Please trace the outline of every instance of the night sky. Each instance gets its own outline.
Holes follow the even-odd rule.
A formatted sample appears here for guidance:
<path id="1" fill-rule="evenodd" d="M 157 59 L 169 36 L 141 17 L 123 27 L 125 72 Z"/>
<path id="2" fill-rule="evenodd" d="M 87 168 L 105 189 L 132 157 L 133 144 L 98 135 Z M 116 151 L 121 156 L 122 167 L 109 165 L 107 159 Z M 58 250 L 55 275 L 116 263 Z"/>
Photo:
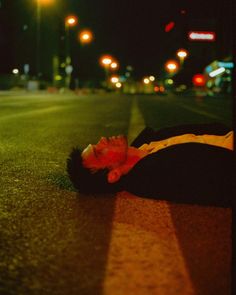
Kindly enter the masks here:
<path id="1" fill-rule="evenodd" d="M 149 0 L 145 1 L 125 0 L 116 1 L 108 0 L 57 0 L 57 7 L 50 7 L 42 12 L 43 20 L 42 27 L 44 39 L 42 53 L 46 58 L 48 52 L 53 52 L 52 46 L 55 46 L 56 35 L 62 35 L 56 25 L 63 22 L 64 17 L 69 13 L 79 15 L 79 25 L 78 29 L 89 28 L 94 32 L 95 38 L 91 44 L 83 46 L 74 45 L 75 50 L 78 50 L 78 63 L 80 76 L 85 79 L 92 77 L 98 77 L 102 75 L 102 70 L 99 66 L 98 61 L 99 57 L 105 53 L 113 55 L 120 63 L 120 73 L 124 73 L 126 66 L 131 65 L 134 69 L 133 75 L 137 78 L 147 75 L 160 73 L 166 60 L 175 57 L 175 53 L 178 48 L 189 46 L 186 37 L 186 31 L 196 29 L 217 31 L 217 41 L 214 45 L 215 57 L 221 58 L 232 53 L 232 39 L 233 1 L 229 0 L 191 0 Z M 3 19 L 0 23 L 0 29 L 3 33 L 0 39 L 3 55 L 1 72 L 17 64 L 20 51 L 27 53 L 29 63 L 33 57 L 35 49 L 35 8 L 31 0 L 16 0 L 12 1 L 0 0 L 0 11 Z M 175 26 L 169 33 L 165 33 L 165 25 L 171 21 L 175 21 Z M 25 22 L 28 26 L 27 32 L 21 30 Z M 203 55 L 201 63 L 212 62 L 204 59 Z M 13 24 L 9 25 L 8 18 L 14 20 Z M 26 48 L 27 41 L 30 45 Z M 54 19 L 50 16 L 54 14 Z"/>
<path id="2" fill-rule="evenodd" d="M 95 33 L 96 39 L 94 45 L 98 51 L 110 53 L 117 57 L 123 65 L 131 64 L 139 75 L 159 71 L 166 59 L 172 57 L 174 52 L 180 47 L 184 47 L 184 39 L 182 35 L 184 23 L 188 22 L 188 28 L 191 29 L 191 21 L 201 19 L 205 22 L 201 29 L 206 30 L 214 30 L 214 26 L 208 24 L 213 20 L 215 23 L 215 28 L 221 33 L 223 28 L 225 36 L 227 40 L 224 45 L 230 53 L 232 44 L 231 39 L 232 16 L 233 17 L 231 1 L 210 0 L 186 1 L 167 0 L 163 1 L 153 0 L 142 1 L 126 0 L 115 1 L 103 0 L 98 1 L 90 0 L 82 0 L 78 1 L 71 1 L 73 8 L 78 11 L 81 19 L 81 25 L 90 26 Z M 171 21 L 175 21 L 175 26 L 171 32 L 165 33 L 165 25 Z"/>

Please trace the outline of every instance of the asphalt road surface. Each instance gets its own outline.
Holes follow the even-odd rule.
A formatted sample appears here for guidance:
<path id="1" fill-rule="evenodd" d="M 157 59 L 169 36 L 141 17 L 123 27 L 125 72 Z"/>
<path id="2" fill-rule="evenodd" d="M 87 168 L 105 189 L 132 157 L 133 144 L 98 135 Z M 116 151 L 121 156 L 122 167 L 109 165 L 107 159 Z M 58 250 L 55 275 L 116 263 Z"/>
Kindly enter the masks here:
<path id="1" fill-rule="evenodd" d="M 104 136 L 126 134 L 131 141 L 145 125 L 155 128 L 159 128 L 186 123 L 195 123 L 222 122 L 231 126 L 232 101 L 227 97 L 215 98 L 168 96 L 134 96 L 114 94 L 96 95 L 56 94 L 0 93 L 0 259 L 0 295 L 7 295 L 125 295 L 160 295 L 230 295 L 231 275 L 231 209 L 171 203 L 138 197 L 122 191 L 116 195 L 86 196 L 75 192 L 66 174 L 66 160 L 73 147 L 78 146 L 82 148 Z"/>

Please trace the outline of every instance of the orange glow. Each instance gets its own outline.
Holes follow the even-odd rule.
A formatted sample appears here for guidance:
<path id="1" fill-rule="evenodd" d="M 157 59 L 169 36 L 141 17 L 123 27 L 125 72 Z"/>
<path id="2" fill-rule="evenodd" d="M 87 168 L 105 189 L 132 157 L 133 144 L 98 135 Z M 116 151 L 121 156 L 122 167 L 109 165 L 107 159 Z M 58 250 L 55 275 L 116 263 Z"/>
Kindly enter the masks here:
<path id="1" fill-rule="evenodd" d="M 111 68 L 113 69 L 117 69 L 118 67 L 118 63 L 116 62 L 112 62 L 110 65 Z"/>
<path id="2" fill-rule="evenodd" d="M 167 61 L 165 65 L 165 69 L 168 71 L 166 72 L 173 73 L 177 71 L 179 67 L 178 63 L 174 60 L 171 60 Z"/>
<path id="3" fill-rule="evenodd" d="M 79 37 L 80 41 L 83 43 L 90 43 L 92 41 L 93 37 L 93 35 L 91 31 L 89 30 L 84 30 L 80 32 Z"/>
<path id="4" fill-rule="evenodd" d="M 67 16 L 65 20 L 65 24 L 68 26 L 73 26 L 77 25 L 78 21 L 78 18 L 77 17 L 73 15 L 68 15 L 70 16 Z"/>
<path id="5" fill-rule="evenodd" d="M 118 83 L 119 81 L 119 80 L 118 76 L 112 76 L 110 79 L 111 83 Z"/>
<path id="6" fill-rule="evenodd" d="M 165 90 L 163 86 L 160 86 L 160 92 L 164 92 L 164 90 Z"/>
<path id="7" fill-rule="evenodd" d="M 183 49 L 179 49 L 177 52 L 177 55 L 178 57 L 183 59 L 187 57 L 188 53 L 187 50 Z"/>
<path id="8" fill-rule="evenodd" d="M 157 86 L 155 86 L 154 89 L 155 92 L 158 92 L 159 91 L 159 87 Z"/>
<path id="9" fill-rule="evenodd" d="M 103 55 L 100 59 L 100 63 L 102 66 L 109 67 L 112 62 L 112 58 L 113 59 L 110 55 Z"/>
<path id="10" fill-rule="evenodd" d="M 38 4 L 41 5 L 41 4 L 44 5 L 49 5 L 54 3 L 56 1 L 54 0 L 37 0 Z"/>

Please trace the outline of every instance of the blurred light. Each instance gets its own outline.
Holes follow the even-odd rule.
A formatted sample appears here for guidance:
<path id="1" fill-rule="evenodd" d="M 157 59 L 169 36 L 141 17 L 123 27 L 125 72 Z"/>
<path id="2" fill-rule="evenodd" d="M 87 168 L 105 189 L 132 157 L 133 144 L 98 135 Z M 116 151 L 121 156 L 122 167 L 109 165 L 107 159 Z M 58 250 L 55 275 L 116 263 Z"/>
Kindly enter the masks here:
<path id="1" fill-rule="evenodd" d="M 176 23 L 172 21 L 168 23 L 165 27 L 165 32 L 169 32 L 170 31 L 174 28 L 175 24 Z"/>
<path id="2" fill-rule="evenodd" d="M 110 65 L 111 68 L 113 69 L 117 69 L 118 67 L 118 63 L 116 62 L 112 62 Z"/>
<path id="3" fill-rule="evenodd" d="M 65 63 L 61 63 L 61 67 L 63 68 L 67 65 Z"/>
<path id="4" fill-rule="evenodd" d="M 112 84 L 113 82 L 114 84 L 119 82 L 119 78 L 116 76 L 112 76 L 110 80 Z"/>
<path id="5" fill-rule="evenodd" d="M 178 67 L 178 63 L 177 62 L 173 60 L 170 60 L 166 62 L 165 67 L 168 72 L 173 73 L 177 71 L 179 66 Z"/>
<path id="6" fill-rule="evenodd" d="M 12 70 L 12 73 L 15 74 L 19 74 L 19 70 L 16 68 Z"/>
<path id="7" fill-rule="evenodd" d="M 214 77 L 224 72 L 226 70 L 224 69 L 226 68 L 223 67 L 219 68 L 209 73 L 210 78 L 211 77 Z"/>
<path id="8" fill-rule="evenodd" d="M 158 92 L 159 91 L 159 87 L 157 86 L 155 86 L 154 89 L 155 92 Z"/>
<path id="9" fill-rule="evenodd" d="M 62 76 L 60 75 L 56 75 L 55 78 L 56 81 L 58 81 L 62 80 Z"/>
<path id="10" fill-rule="evenodd" d="M 126 81 L 126 77 L 124 76 L 120 76 L 119 78 L 120 82 L 125 82 Z"/>
<path id="11" fill-rule="evenodd" d="M 184 9 L 183 8 L 180 12 L 182 13 L 180 14 L 186 14 L 186 10 Z"/>
<path id="12" fill-rule="evenodd" d="M 167 84 L 172 85 L 173 85 L 174 81 L 171 79 L 167 79 L 166 82 Z"/>
<path id="13" fill-rule="evenodd" d="M 78 18 L 77 17 L 73 15 L 68 15 L 70 16 L 67 16 L 65 20 L 65 24 L 68 26 L 75 26 L 78 22 Z"/>
<path id="14" fill-rule="evenodd" d="M 130 72 L 126 72 L 125 75 L 126 77 L 130 77 L 130 75 L 131 77 Z"/>
<path id="15" fill-rule="evenodd" d="M 177 55 L 179 58 L 183 58 L 187 57 L 188 53 L 187 52 L 185 49 L 180 49 L 177 51 Z"/>
<path id="16" fill-rule="evenodd" d="M 103 66 L 108 67 L 112 62 L 112 57 L 109 55 L 105 55 L 100 58 L 100 62 Z"/>
<path id="17" fill-rule="evenodd" d="M 232 62 L 218 62 L 218 66 L 220 67 L 224 67 L 225 68 L 230 69 L 234 67 L 234 63 Z"/>
<path id="18" fill-rule="evenodd" d="M 93 35 L 91 31 L 89 30 L 84 30 L 80 32 L 79 37 L 80 41 L 83 43 L 90 43 L 92 41 L 93 37 Z"/>
<path id="19" fill-rule="evenodd" d="M 195 86 L 204 86 L 206 82 L 205 79 L 204 75 L 200 74 L 196 74 L 195 76 L 194 74 L 192 81 Z"/>
<path id="20" fill-rule="evenodd" d="M 205 70 L 207 73 L 211 72 L 212 70 L 212 66 L 210 65 L 206 67 Z"/>
<path id="21" fill-rule="evenodd" d="M 114 85 L 118 88 L 121 88 L 122 86 L 123 85 L 119 82 Z"/>
<path id="22" fill-rule="evenodd" d="M 55 0 L 36 0 L 39 4 L 46 5 L 54 3 Z"/>
<path id="23" fill-rule="evenodd" d="M 188 38 L 193 41 L 197 40 L 202 41 L 215 41 L 215 32 L 198 31 L 192 31 L 188 33 Z"/>
<path id="24" fill-rule="evenodd" d="M 165 88 L 162 86 L 160 86 L 160 92 L 164 92 Z"/>
<path id="25" fill-rule="evenodd" d="M 155 77 L 154 76 L 150 76 L 149 79 L 149 80 L 153 82 L 154 80 L 155 82 Z"/>
<path id="26" fill-rule="evenodd" d="M 128 66 L 125 68 L 129 71 L 133 71 L 133 67 L 129 65 L 130 66 Z"/>
<path id="27" fill-rule="evenodd" d="M 144 84 L 149 84 L 150 82 L 149 78 L 144 78 L 143 80 Z"/>

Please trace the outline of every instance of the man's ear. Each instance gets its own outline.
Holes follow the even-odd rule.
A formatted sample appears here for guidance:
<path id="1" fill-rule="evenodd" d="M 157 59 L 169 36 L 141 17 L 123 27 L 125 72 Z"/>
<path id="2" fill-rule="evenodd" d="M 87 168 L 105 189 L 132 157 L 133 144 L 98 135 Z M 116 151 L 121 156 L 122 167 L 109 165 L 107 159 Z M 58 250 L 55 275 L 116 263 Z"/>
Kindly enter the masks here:
<path id="1" fill-rule="evenodd" d="M 110 171 L 109 170 L 107 177 L 108 182 L 110 183 L 114 183 L 118 181 L 120 179 L 121 173 L 118 169 L 114 169 Z"/>

